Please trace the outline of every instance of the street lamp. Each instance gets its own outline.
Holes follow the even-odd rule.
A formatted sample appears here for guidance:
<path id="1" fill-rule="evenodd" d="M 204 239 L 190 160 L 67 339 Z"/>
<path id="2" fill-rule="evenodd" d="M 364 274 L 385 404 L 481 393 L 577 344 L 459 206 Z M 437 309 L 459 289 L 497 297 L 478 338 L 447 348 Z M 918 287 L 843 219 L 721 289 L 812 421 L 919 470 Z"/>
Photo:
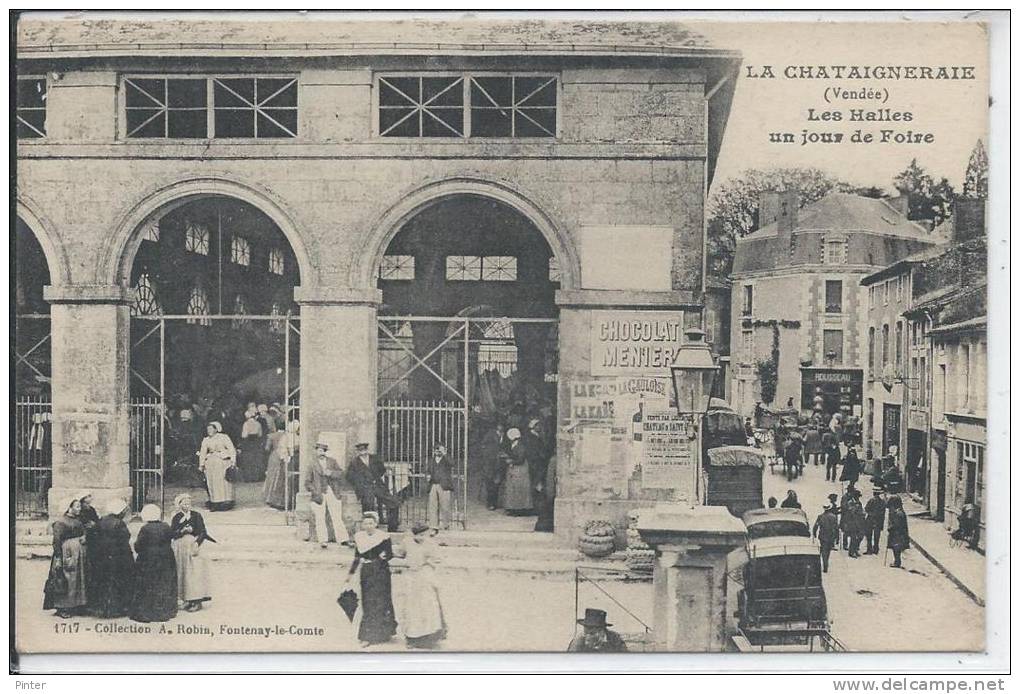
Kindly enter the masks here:
<path id="1" fill-rule="evenodd" d="M 672 378 L 677 411 L 681 414 L 704 415 L 708 410 L 718 369 L 714 362 L 710 349 L 703 339 L 704 333 L 700 329 L 690 328 L 685 331 L 686 340 L 681 346 L 671 369 Z"/>
<path id="2" fill-rule="evenodd" d="M 681 346 L 671 368 L 671 372 L 677 411 L 681 419 L 689 421 L 695 429 L 694 446 L 691 452 L 695 500 L 700 504 L 702 497 L 701 489 L 702 450 L 704 417 L 708 411 L 717 371 L 710 349 L 703 339 L 704 333 L 698 327 L 685 330 L 685 341 Z"/>

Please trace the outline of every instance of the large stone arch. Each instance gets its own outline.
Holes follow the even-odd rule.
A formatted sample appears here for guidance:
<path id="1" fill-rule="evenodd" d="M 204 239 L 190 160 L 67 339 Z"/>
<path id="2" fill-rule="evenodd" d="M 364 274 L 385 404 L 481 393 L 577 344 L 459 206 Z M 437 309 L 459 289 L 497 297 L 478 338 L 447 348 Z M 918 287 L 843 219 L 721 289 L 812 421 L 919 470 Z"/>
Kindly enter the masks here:
<path id="1" fill-rule="evenodd" d="M 143 237 L 143 231 L 147 223 L 171 210 L 194 200 L 214 196 L 223 196 L 247 202 L 269 217 L 276 225 L 290 244 L 298 263 L 301 286 L 309 287 L 317 285 L 317 274 L 297 225 L 283 204 L 267 191 L 252 184 L 218 176 L 214 177 L 197 177 L 179 181 L 150 192 L 121 216 L 114 228 L 114 233 L 103 249 L 97 273 L 97 282 L 125 285 L 129 283 L 132 263 Z"/>
<path id="2" fill-rule="evenodd" d="M 372 227 L 352 267 L 350 283 L 355 288 L 374 288 L 377 269 L 388 246 L 406 222 L 423 209 L 443 199 L 461 195 L 470 195 L 497 200 L 516 210 L 533 223 L 543 236 L 559 261 L 562 275 L 561 289 L 577 289 L 580 285 L 580 266 L 577 252 L 572 241 L 564 229 L 553 221 L 545 212 L 525 196 L 505 183 L 472 177 L 458 177 L 432 182 L 404 194 L 398 202 L 383 213 Z"/>
<path id="3" fill-rule="evenodd" d="M 32 202 L 28 198 L 18 195 L 16 203 L 17 216 L 30 228 L 41 248 L 46 259 L 50 275 L 50 282 L 52 286 L 63 286 L 71 283 L 70 266 L 62 245 L 57 240 L 52 231 L 52 226 Z"/>

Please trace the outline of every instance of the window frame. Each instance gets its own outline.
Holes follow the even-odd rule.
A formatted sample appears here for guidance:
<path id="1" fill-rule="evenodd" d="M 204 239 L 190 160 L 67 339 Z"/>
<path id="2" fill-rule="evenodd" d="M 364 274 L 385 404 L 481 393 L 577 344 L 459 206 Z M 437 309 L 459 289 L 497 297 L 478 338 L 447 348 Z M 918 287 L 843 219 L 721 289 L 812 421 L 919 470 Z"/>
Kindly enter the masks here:
<path id="1" fill-rule="evenodd" d="M 842 315 L 844 312 L 844 282 L 842 278 L 823 278 L 823 304 L 825 314 Z M 837 310 L 831 310 L 828 296 L 830 284 L 838 284 L 839 288 L 839 306 Z"/>
<path id="2" fill-rule="evenodd" d="M 270 247 L 267 256 L 267 271 L 271 274 L 278 276 L 284 276 L 286 273 L 286 255 L 283 249 L 275 245 Z M 274 266 L 274 259 L 278 259 L 279 271 Z"/>
<path id="3" fill-rule="evenodd" d="M 754 284 L 743 284 L 742 295 L 741 316 L 746 317 L 753 316 L 754 298 Z"/>
<path id="4" fill-rule="evenodd" d="M 48 130 L 48 114 L 49 79 L 47 74 L 34 74 L 22 75 L 18 74 L 15 85 L 15 109 L 14 113 L 15 129 L 15 143 L 38 141 L 39 140 L 45 140 L 49 137 Z M 39 132 L 35 127 L 20 119 L 19 115 L 19 111 L 23 110 L 17 103 L 17 87 L 19 82 L 26 81 L 41 81 L 45 84 L 44 103 L 42 108 L 34 107 L 28 107 L 24 110 L 39 111 L 43 111 L 43 130 L 38 137 L 19 137 L 17 134 L 17 122 L 22 122 L 26 127 Z"/>
<path id="5" fill-rule="evenodd" d="M 831 359 L 833 366 L 841 366 L 845 363 L 846 343 L 846 336 L 845 331 L 841 328 L 823 328 L 822 335 L 822 351 L 823 363 L 828 363 L 830 360 L 826 346 L 826 342 L 825 338 L 826 334 L 833 334 L 838 333 L 840 338 L 839 350 L 835 357 Z"/>
<path id="6" fill-rule="evenodd" d="M 471 141 L 477 143 L 514 143 L 531 142 L 538 143 L 559 142 L 562 137 L 562 118 L 563 84 L 561 71 L 465 71 L 379 71 L 372 74 L 372 114 L 371 133 L 374 140 L 385 142 L 430 142 L 443 143 Z M 556 103 L 555 107 L 555 134 L 551 136 L 535 137 L 510 136 L 490 137 L 471 135 L 471 81 L 472 77 L 547 77 L 555 80 Z M 435 137 L 382 135 L 379 116 L 380 112 L 380 79 L 395 78 L 420 78 L 423 77 L 454 77 L 462 79 L 463 97 L 462 105 L 464 120 L 464 136 L 439 136 Z"/>
<path id="7" fill-rule="evenodd" d="M 212 233 L 208 226 L 199 222 L 191 221 L 185 222 L 184 237 L 184 248 L 185 252 L 210 257 L 212 248 L 211 239 Z M 189 245 L 196 245 L 190 243 L 190 232 L 192 228 L 195 228 L 204 230 L 204 243 L 200 244 L 198 249 L 194 248 L 189 248 Z M 200 248 L 204 245 L 204 251 Z"/>
<path id="8" fill-rule="evenodd" d="M 378 270 L 378 279 L 382 281 L 402 282 L 413 281 L 416 279 L 416 258 L 415 254 L 397 253 L 392 254 L 384 254 L 380 262 Z M 409 270 L 409 276 L 386 276 L 385 272 L 390 271 L 394 272 L 401 269 Z M 394 261 L 391 267 L 387 268 L 387 258 L 395 258 L 400 260 Z"/>
<path id="9" fill-rule="evenodd" d="M 837 238 L 833 239 L 825 239 L 823 250 L 823 265 L 844 265 L 848 263 L 848 241 L 844 238 Z M 839 251 L 837 260 L 830 260 L 830 254 L 829 252 L 832 247 L 838 248 Z"/>
<path id="10" fill-rule="evenodd" d="M 231 235 L 230 244 L 230 262 L 235 265 L 246 268 L 251 267 L 251 261 L 253 245 L 247 237 L 236 233 Z"/>
<path id="11" fill-rule="evenodd" d="M 186 143 L 203 143 L 212 142 L 223 143 L 264 142 L 268 144 L 276 144 L 287 142 L 302 141 L 301 112 L 301 84 L 300 73 L 183 73 L 123 73 L 118 76 L 117 113 L 117 140 L 125 142 Z M 293 137 L 216 137 L 215 132 L 215 112 L 214 81 L 218 79 L 286 79 L 293 80 L 296 88 L 296 104 L 293 108 L 296 114 L 296 132 Z M 177 137 L 132 137 L 128 135 L 127 118 L 127 80 L 144 80 L 145 79 L 204 79 L 206 83 L 206 135 L 202 137 L 187 138 Z"/>
<path id="12" fill-rule="evenodd" d="M 512 283 L 520 281 L 518 270 L 519 257 L 514 255 L 486 255 L 464 254 L 449 254 L 444 257 L 444 282 L 487 282 Z M 487 259 L 491 262 L 495 259 L 513 260 L 513 278 L 495 278 L 486 276 L 487 269 L 486 264 Z M 461 265 L 461 270 L 467 269 L 467 259 L 477 260 L 478 277 L 450 277 L 450 258 L 460 259 Z"/>

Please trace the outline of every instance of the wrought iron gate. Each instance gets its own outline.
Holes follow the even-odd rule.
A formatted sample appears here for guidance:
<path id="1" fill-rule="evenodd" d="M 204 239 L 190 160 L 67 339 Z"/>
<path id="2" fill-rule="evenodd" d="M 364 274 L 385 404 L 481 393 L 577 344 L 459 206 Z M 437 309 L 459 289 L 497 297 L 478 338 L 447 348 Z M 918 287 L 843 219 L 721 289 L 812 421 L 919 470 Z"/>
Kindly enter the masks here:
<path id="1" fill-rule="evenodd" d="M 453 464 L 454 492 L 452 496 L 451 520 L 455 527 L 466 528 L 468 524 L 469 490 L 469 463 L 473 450 L 471 424 L 477 394 L 471 390 L 478 374 L 471 371 L 488 370 L 507 377 L 517 370 L 517 351 L 513 337 L 513 326 L 524 324 L 554 326 L 557 319 L 534 318 L 379 316 L 378 324 L 377 453 L 388 469 L 390 490 L 402 497 L 401 520 L 406 525 L 428 520 L 428 464 L 437 443 L 444 445 Z"/>
<path id="2" fill-rule="evenodd" d="M 288 315 L 190 315 L 134 316 L 132 323 L 130 429 L 130 477 L 135 508 L 150 503 L 166 504 L 166 485 L 194 487 L 197 467 L 195 456 L 199 441 L 183 440 L 175 431 L 173 418 L 178 414 L 173 405 L 167 405 L 168 364 L 181 364 L 171 358 L 182 343 L 194 350 L 197 338 L 206 339 L 200 332 L 215 325 L 217 330 L 242 330 L 258 326 L 276 337 L 271 351 L 275 356 L 263 366 L 269 367 L 249 375 L 253 389 L 283 390 L 281 401 L 287 422 L 299 419 L 300 386 L 296 366 L 299 362 L 300 317 Z M 295 455 L 284 476 L 284 509 L 289 513 L 293 512 L 298 484 L 298 461 Z M 282 362 L 271 363 L 282 356 Z"/>
<path id="3" fill-rule="evenodd" d="M 15 358 L 14 426 L 12 432 L 14 453 L 13 458 L 16 518 L 42 517 L 46 515 L 48 491 L 52 485 L 52 411 L 50 387 L 51 372 L 50 363 L 50 316 L 46 314 L 22 314 L 16 316 L 14 348 Z"/>
<path id="4" fill-rule="evenodd" d="M 132 488 L 132 509 L 138 511 L 147 503 L 156 503 L 162 508 L 165 502 L 165 454 L 164 441 L 166 425 L 165 418 L 165 323 L 163 319 L 138 317 L 131 320 L 130 390 L 139 393 L 129 399 L 129 482 Z"/>

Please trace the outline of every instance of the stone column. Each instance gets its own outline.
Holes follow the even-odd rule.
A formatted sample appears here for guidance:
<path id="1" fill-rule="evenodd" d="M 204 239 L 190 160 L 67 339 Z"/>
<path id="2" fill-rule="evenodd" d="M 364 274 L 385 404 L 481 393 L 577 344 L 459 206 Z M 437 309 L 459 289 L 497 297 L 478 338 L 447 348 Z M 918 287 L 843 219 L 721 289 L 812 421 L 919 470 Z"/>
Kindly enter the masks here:
<path id="1" fill-rule="evenodd" d="M 653 639 L 657 650 L 673 652 L 719 652 L 728 650 L 734 624 L 730 616 L 733 607 L 728 590 L 727 554 L 745 544 L 745 526 L 723 507 L 705 506 L 689 507 L 672 504 L 665 504 L 641 511 L 638 528 L 641 538 L 656 550 L 656 559 L 653 571 L 655 619 L 653 626 Z"/>
<path id="2" fill-rule="evenodd" d="M 48 499 L 50 518 L 56 518 L 65 510 L 59 507 L 64 498 L 85 490 L 92 492 L 100 509 L 104 501 L 114 497 L 130 500 L 129 457 L 129 407 L 130 291 L 124 286 L 89 285 L 47 286 L 43 295 L 51 304 L 53 447 L 53 482 Z"/>
<path id="3" fill-rule="evenodd" d="M 555 299 L 559 307 L 559 364 L 558 377 L 557 486 L 555 504 L 555 533 L 563 544 L 575 545 L 588 520 L 607 520 L 617 527 L 618 548 L 625 546 L 628 511 L 656 502 L 675 499 L 669 489 L 645 488 L 637 471 L 639 443 L 634 438 L 633 414 L 637 413 L 637 400 L 651 395 L 664 405 L 672 392 L 669 364 L 636 368 L 621 364 L 607 369 L 602 363 L 604 357 L 598 337 L 599 318 L 664 320 L 675 319 L 681 312 L 702 311 L 702 305 L 694 293 L 682 291 L 582 290 L 557 290 Z M 596 447 L 585 437 L 611 430 L 608 443 L 603 435 Z M 638 378 L 650 392 L 644 393 L 627 391 L 635 382 Z"/>
<path id="4" fill-rule="evenodd" d="M 329 455 L 345 466 L 354 454 L 354 445 L 359 441 L 367 441 L 374 453 L 376 440 L 377 340 L 377 307 L 381 301 L 381 291 L 331 287 L 296 287 L 295 299 L 301 306 L 301 357 L 300 376 L 301 428 L 300 487 L 296 506 L 299 517 L 309 517 L 308 494 L 303 490 L 308 468 L 315 454 L 313 446 L 321 433 L 338 434 L 344 439 L 343 450 L 330 450 Z M 344 514 L 351 522 L 360 515 L 360 507 L 344 499 Z"/>

